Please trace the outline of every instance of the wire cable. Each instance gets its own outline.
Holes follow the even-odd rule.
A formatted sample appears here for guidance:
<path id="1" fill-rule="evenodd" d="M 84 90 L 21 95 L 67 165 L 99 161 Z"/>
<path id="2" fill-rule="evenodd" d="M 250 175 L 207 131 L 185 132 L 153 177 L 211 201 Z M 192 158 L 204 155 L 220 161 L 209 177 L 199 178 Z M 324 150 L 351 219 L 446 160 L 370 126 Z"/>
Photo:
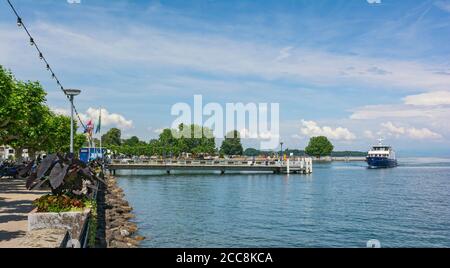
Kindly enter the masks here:
<path id="1" fill-rule="evenodd" d="M 52 79 L 56 79 L 55 80 L 59 88 L 67 98 L 70 101 L 70 97 L 66 94 L 65 89 L 56 75 L 52 68 L 34 39 L 28 29 L 24 23 L 22 18 L 18 13 L 16 9 L 10 0 L 7 0 L 7 1 L 11 8 L 17 18 L 17 23 L 18 27 L 20 27 L 24 29 L 28 36 L 30 41 L 30 45 L 35 47 L 38 53 L 39 57 L 45 64 L 47 70 L 51 73 Z M 82 121 L 80 115 L 77 110 L 74 104 L 72 104 L 72 108 L 74 109 L 76 115 L 84 130 L 86 130 L 86 126 L 85 125 Z"/>

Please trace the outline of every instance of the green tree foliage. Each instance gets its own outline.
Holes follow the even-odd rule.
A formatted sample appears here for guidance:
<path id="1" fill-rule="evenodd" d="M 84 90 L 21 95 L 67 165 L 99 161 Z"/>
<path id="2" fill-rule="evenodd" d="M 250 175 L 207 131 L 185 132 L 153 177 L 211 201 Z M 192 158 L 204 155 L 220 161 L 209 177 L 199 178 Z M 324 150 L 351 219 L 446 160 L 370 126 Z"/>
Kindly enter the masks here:
<path id="1" fill-rule="evenodd" d="M 172 156 L 179 156 L 183 153 L 191 153 L 195 155 L 215 154 L 215 140 L 211 130 L 207 128 L 202 128 L 201 126 L 193 125 L 188 126 L 181 123 L 177 130 L 166 129 L 161 133 L 157 142 L 153 141 L 151 145 L 156 147 L 159 155 Z"/>
<path id="2" fill-rule="evenodd" d="M 334 147 L 330 141 L 324 136 L 321 136 L 317 137 L 312 137 L 309 142 L 309 144 L 305 149 L 305 151 L 308 155 L 317 157 L 319 158 L 323 156 L 327 156 L 331 154 L 334 148 Z"/>
<path id="3" fill-rule="evenodd" d="M 140 141 L 138 137 L 134 136 L 129 139 L 127 139 L 123 141 L 123 145 L 128 146 L 138 146 L 140 143 Z"/>
<path id="4" fill-rule="evenodd" d="M 178 140 L 173 136 L 172 131 L 173 130 L 168 129 L 164 129 L 162 133 L 161 133 L 159 137 L 159 141 L 157 146 L 158 150 L 158 154 L 166 156 L 170 154 L 177 155 L 181 153 L 180 151 L 182 147 L 182 145 L 179 140 Z"/>
<path id="5" fill-rule="evenodd" d="M 23 149 L 27 148 L 31 157 L 38 151 L 68 153 L 70 140 L 70 118 L 62 115 L 57 115 L 51 111 L 46 104 L 46 93 L 42 86 L 37 82 L 24 82 L 16 80 L 10 72 L 5 70 L 0 64 L 0 144 L 8 144 L 16 149 L 16 157 L 20 158 Z M 79 135 L 75 135 L 75 147 L 77 147 L 84 137 Z"/>
<path id="6" fill-rule="evenodd" d="M 244 152 L 243 154 L 246 156 L 255 157 L 261 155 L 261 151 L 258 150 L 253 148 L 247 148 Z"/>
<path id="7" fill-rule="evenodd" d="M 31 150 L 37 150 L 42 149 L 42 135 L 46 134 L 45 123 L 51 115 L 49 109 L 45 104 L 46 98 L 46 94 L 41 85 L 37 82 L 27 82 L 17 81 L 12 74 L 0 66 L 0 88 L 1 92 L 0 97 L 1 101 L 0 110 L 0 144 L 9 144 L 15 148 L 19 153 L 26 147 Z"/>
<path id="8" fill-rule="evenodd" d="M 102 141 L 104 145 L 109 146 L 119 146 L 122 144 L 121 137 L 121 130 L 120 130 L 116 128 L 111 128 L 107 133 L 102 136 Z"/>
<path id="9" fill-rule="evenodd" d="M 49 153 L 68 152 L 70 149 L 70 117 L 62 115 L 57 115 L 52 113 L 47 122 L 46 127 L 48 134 L 45 136 L 46 150 Z M 78 152 L 80 148 L 82 148 L 85 143 L 87 139 L 84 134 L 74 134 L 74 151 Z M 74 122 L 74 129 L 77 129 L 77 124 L 78 123 Z"/>
<path id="10" fill-rule="evenodd" d="M 86 144 L 87 138 L 84 134 L 83 134 L 78 133 L 74 135 L 74 152 L 77 154 L 82 147 L 83 149 L 85 142 Z M 69 151 L 68 149 L 67 151 Z"/>
<path id="11" fill-rule="evenodd" d="M 220 149 L 220 153 L 226 155 L 242 155 L 243 153 L 243 147 L 241 143 L 240 134 L 239 132 L 235 130 L 227 134 L 222 144 Z"/>
<path id="12" fill-rule="evenodd" d="M 190 136 L 185 136 L 179 139 L 178 140 L 178 153 L 191 153 L 195 155 L 214 154 L 216 150 L 215 147 L 215 139 L 213 135 L 212 130 L 208 128 L 204 128 L 200 126 L 196 125 L 184 126 L 186 125 L 180 124 L 178 131 L 179 133 L 183 133 L 185 127 L 190 128 Z"/>
<path id="13" fill-rule="evenodd" d="M 112 143 L 104 140 L 104 144 L 111 149 L 117 154 L 122 154 L 130 156 L 139 156 L 143 155 L 148 156 L 156 156 L 175 157 L 179 156 L 183 153 L 190 153 L 196 155 L 214 154 L 216 152 L 215 145 L 215 140 L 212 134 L 212 130 L 193 125 L 188 126 L 181 124 L 178 129 L 164 129 L 157 139 L 152 140 L 148 143 L 141 141 L 136 137 L 133 137 L 127 140 L 124 140 L 122 144 Z M 119 136 L 120 135 L 115 135 L 115 141 Z M 184 136 L 180 134 L 183 133 L 188 134 Z M 191 131 L 190 135 L 189 135 L 187 130 Z M 119 131 L 115 130 L 113 131 L 116 133 Z M 198 137 L 194 135 L 197 133 Z M 110 130 L 107 134 L 111 132 Z"/>
<path id="14" fill-rule="evenodd" d="M 0 144 L 5 144 L 14 137 L 10 131 L 10 127 L 13 123 L 16 115 L 19 115 L 14 113 L 17 109 L 13 105 L 14 101 L 12 96 L 14 95 L 13 93 L 16 87 L 16 84 L 13 76 L 10 71 L 5 70 L 0 64 Z"/>

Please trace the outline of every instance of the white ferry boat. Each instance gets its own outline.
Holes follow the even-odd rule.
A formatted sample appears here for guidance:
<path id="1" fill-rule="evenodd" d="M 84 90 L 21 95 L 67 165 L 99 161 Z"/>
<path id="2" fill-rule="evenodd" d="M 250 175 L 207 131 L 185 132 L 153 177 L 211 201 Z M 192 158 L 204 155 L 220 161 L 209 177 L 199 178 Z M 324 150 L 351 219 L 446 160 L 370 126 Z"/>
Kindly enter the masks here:
<path id="1" fill-rule="evenodd" d="M 393 150 L 391 146 L 387 146 L 382 144 L 383 139 L 379 139 L 379 144 L 375 146 L 373 146 L 371 150 L 368 152 L 368 156 L 366 158 L 369 168 L 390 168 L 395 167 L 398 165 L 394 150 Z"/>

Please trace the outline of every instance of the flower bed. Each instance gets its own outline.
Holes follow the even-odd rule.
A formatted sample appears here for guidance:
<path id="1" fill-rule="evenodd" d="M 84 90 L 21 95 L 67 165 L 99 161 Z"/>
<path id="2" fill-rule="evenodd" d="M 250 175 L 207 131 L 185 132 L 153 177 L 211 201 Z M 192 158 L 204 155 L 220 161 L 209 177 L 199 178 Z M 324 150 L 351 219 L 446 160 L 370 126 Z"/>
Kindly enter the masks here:
<path id="1" fill-rule="evenodd" d="M 33 205 L 37 208 L 37 212 L 45 212 L 43 213 L 54 212 L 58 213 L 65 212 L 77 212 L 82 211 L 86 209 L 92 209 L 94 206 L 94 201 L 85 197 L 75 197 L 67 195 L 45 195 L 38 199 L 33 202 Z"/>
<path id="2" fill-rule="evenodd" d="M 51 188 L 52 194 L 43 196 L 34 201 L 35 209 L 28 216 L 28 227 L 29 231 L 45 229 L 63 229 L 68 231 L 72 239 L 79 240 L 82 244 L 90 235 L 90 233 L 95 232 L 96 219 L 89 221 L 92 216 L 96 217 L 96 204 L 95 200 L 98 187 L 98 184 L 102 182 L 103 172 L 100 164 L 96 162 L 86 164 L 70 155 L 53 154 L 46 157 L 34 168 L 34 162 L 29 163 L 28 165 L 19 171 L 19 176 L 27 178 L 27 188 L 31 190 L 40 188 L 44 186 Z"/>

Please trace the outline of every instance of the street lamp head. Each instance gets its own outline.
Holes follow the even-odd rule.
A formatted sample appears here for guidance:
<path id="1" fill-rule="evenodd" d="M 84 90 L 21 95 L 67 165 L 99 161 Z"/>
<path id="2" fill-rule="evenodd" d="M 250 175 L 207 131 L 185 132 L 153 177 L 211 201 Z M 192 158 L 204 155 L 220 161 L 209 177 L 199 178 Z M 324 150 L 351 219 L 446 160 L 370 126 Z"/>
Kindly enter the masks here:
<path id="1" fill-rule="evenodd" d="M 81 90 L 75 89 L 65 89 L 64 91 L 66 95 L 71 96 L 76 96 L 80 94 L 81 92 Z"/>

